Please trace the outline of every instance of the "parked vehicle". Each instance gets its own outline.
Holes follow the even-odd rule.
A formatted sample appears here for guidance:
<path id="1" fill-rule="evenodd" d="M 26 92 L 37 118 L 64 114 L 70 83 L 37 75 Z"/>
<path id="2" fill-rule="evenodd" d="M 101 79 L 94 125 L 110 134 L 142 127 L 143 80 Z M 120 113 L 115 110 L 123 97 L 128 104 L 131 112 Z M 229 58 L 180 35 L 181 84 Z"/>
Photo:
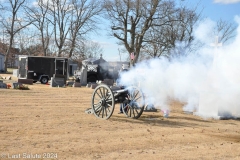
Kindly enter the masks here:
<path id="1" fill-rule="evenodd" d="M 19 71 L 18 78 L 21 79 L 33 79 L 33 81 L 34 83 L 38 81 L 44 84 L 48 83 L 48 82 L 55 73 L 55 76 L 59 75 L 59 76 L 67 78 L 68 76 L 68 58 L 60 57 L 51 57 L 37 56 L 19 55 Z"/>

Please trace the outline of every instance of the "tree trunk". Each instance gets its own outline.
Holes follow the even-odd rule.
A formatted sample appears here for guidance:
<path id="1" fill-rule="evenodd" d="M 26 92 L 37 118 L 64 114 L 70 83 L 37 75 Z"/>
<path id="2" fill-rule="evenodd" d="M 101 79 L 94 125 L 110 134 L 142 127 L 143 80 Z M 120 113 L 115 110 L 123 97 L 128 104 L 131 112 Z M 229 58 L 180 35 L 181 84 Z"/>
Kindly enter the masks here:
<path id="1" fill-rule="evenodd" d="M 10 39 L 10 43 L 7 49 L 5 56 L 4 62 L 5 70 L 5 74 L 7 71 L 8 63 L 8 59 L 11 48 L 12 48 L 13 36 L 11 35 Z"/>

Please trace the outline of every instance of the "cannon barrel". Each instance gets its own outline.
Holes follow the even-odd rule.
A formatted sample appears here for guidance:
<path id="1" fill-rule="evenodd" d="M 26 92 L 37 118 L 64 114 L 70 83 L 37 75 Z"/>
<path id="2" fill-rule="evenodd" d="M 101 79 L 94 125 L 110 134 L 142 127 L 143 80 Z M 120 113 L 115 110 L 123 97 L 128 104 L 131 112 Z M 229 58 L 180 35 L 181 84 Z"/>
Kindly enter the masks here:
<path id="1" fill-rule="evenodd" d="M 122 89 L 113 91 L 115 93 L 123 93 L 129 91 L 126 89 Z"/>
<path id="2" fill-rule="evenodd" d="M 127 93 L 129 91 L 126 89 L 119 89 L 121 90 L 117 90 L 113 91 L 114 97 L 116 97 L 122 94 L 123 93 Z"/>

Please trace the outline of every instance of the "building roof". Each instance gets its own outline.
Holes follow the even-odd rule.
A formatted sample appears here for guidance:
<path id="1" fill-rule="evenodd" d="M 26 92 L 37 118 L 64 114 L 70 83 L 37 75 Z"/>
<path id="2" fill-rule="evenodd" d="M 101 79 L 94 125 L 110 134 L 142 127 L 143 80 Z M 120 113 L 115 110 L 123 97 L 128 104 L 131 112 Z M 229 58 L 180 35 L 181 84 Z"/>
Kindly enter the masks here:
<path id="1" fill-rule="evenodd" d="M 98 64 L 98 65 L 102 63 L 106 63 L 106 61 L 105 60 L 101 58 L 99 59 L 94 58 L 90 58 L 85 60 L 84 61 L 83 59 L 82 64 L 85 66 L 89 64 L 93 64 L 91 65 L 97 64 Z"/>

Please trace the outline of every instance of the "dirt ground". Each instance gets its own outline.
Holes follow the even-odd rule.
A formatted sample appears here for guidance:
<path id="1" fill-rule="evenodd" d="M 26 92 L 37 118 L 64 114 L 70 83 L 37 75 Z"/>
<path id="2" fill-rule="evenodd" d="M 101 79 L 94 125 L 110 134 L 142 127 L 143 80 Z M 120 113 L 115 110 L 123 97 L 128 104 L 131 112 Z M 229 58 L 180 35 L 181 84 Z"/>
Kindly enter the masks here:
<path id="1" fill-rule="evenodd" d="M 151 160 L 168 159 L 199 159 L 224 160 L 228 159 L 235 160 L 240 160 L 240 119 L 226 120 L 203 119 L 192 114 L 187 114 L 182 111 L 182 104 L 175 102 L 172 103 L 169 118 L 163 118 L 162 112 L 144 112 L 138 120 L 126 118 L 123 114 L 118 114 L 119 108 L 116 104 L 114 113 L 109 120 L 102 120 L 97 118 L 91 114 L 86 114 L 85 110 L 90 107 L 90 101 L 93 90 L 85 87 L 77 88 L 68 87 L 64 88 L 52 88 L 48 85 L 37 84 L 29 85 L 30 90 L 0 89 L 0 159 L 52 159 L 65 160 L 100 159 L 104 160 L 109 159 L 147 159 Z M 4 80 L 4 82 L 12 82 L 16 79 L 10 81 Z"/>

